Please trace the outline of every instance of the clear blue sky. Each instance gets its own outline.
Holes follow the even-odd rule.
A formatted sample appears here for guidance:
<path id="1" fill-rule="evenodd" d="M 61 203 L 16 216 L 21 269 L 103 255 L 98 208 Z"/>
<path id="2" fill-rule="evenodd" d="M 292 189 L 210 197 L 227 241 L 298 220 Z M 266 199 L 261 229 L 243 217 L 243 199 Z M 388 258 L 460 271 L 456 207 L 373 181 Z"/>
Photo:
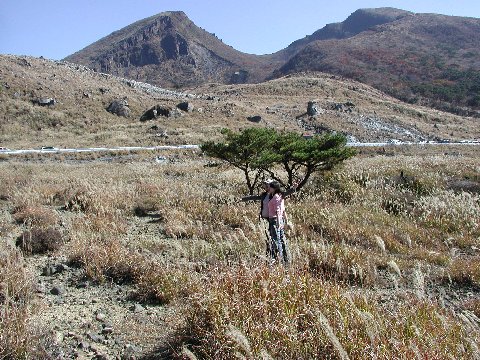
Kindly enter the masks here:
<path id="1" fill-rule="evenodd" d="M 214 0 L 43 0 L 0 0 L 0 54 L 7 54 L 41 56 L 52 59 L 61 59 L 118 30 L 136 21 L 155 15 L 164 11 L 181 10 L 197 25 L 215 34 L 227 44 L 241 51 L 256 54 L 272 53 L 288 46 L 291 42 L 310 34 L 329 23 L 342 21 L 358 8 L 393 7 L 420 13 L 435 13 L 460 16 L 480 17 L 480 0 L 393 0 L 389 1 L 369 0 L 324 1 L 320 0 L 246 0 L 240 1 Z"/>

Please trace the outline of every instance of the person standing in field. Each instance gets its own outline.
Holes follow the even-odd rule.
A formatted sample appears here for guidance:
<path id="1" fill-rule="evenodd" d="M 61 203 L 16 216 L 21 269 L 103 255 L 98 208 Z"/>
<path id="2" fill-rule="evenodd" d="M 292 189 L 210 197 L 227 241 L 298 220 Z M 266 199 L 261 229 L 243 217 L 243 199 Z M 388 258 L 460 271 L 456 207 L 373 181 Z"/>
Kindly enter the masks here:
<path id="1" fill-rule="evenodd" d="M 273 260 L 281 259 L 286 265 L 289 261 L 289 253 L 287 245 L 287 241 L 285 235 L 285 226 L 287 221 L 285 209 L 284 196 L 280 188 L 280 184 L 276 181 L 272 181 L 269 185 L 269 189 L 270 199 L 268 203 L 269 229 L 271 240 L 271 253 Z"/>
<path id="2" fill-rule="evenodd" d="M 269 211 L 268 204 L 273 195 L 270 192 L 270 183 L 275 182 L 280 189 L 280 184 L 272 179 L 265 179 L 262 183 L 263 192 L 259 195 L 253 195 L 242 197 L 242 201 L 260 201 L 260 206 L 259 217 L 260 225 L 264 232 L 265 236 L 266 250 L 266 254 L 268 258 L 276 259 L 276 255 L 279 251 L 274 251 L 277 247 L 272 240 L 271 233 L 269 217 Z M 283 198 L 284 198 L 292 194 L 296 191 L 296 184 L 294 187 L 289 189 L 283 193 Z M 286 218 L 286 213 L 284 215 Z"/>
<path id="3" fill-rule="evenodd" d="M 252 201 L 250 200 L 260 201 L 260 206 L 259 219 L 261 227 L 265 233 L 266 239 L 266 255 L 273 258 L 272 249 L 272 242 L 270 234 L 269 225 L 269 213 L 268 204 L 270 200 L 269 185 L 274 180 L 270 179 L 267 179 L 262 182 L 263 192 L 259 195 L 255 195 L 243 197 L 241 201 Z"/>

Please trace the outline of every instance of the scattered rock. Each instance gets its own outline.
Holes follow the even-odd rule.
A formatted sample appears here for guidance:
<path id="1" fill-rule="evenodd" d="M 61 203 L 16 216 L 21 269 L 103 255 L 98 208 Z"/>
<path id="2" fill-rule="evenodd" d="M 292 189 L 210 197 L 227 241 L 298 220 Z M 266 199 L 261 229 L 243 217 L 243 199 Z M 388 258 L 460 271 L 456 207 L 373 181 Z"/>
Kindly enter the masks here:
<path id="1" fill-rule="evenodd" d="M 113 328 L 111 327 L 106 327 L 102 329 L 102 334 L 109 334 L 113 333 Z"/>
<path id="2" fill-rule="evenodd" d="M 130 307 L 130 310 L 136 313 L 144 311 L 145 309 L 142 305 L 138 304 L 135 304 Z"/>
<path id="3" fill-rule="evenodd" d="M 128 117 L 130 115 L 130 111 L 128 103 L 125 99 L 121 99 L 123 100 L 114 100 L 114 101 L 110 103 L 106 110 L 109 112 L 118 116 L 124 117 Z"/>
<path id="4" fill-rule="evenodd" d="M 103 339 L 102 337 L 97 334 L 93 333 L 94 332 L 89 332 L 87 335 L 88 339 L 96 343 L 102 343 Z M 93 345 L 90 345 L 90 349 L 92 346 Z"/>
<path id="5" fill-rule="evenodd" d="M 38 283 L 35 288 L 35 291 L 40 294 L 45 294 L 46 292 L 46 288 L 44 283 L 42 282 L 40 283 Z"/>
<path id="6" fill-rule="evenodd" d="M 64 264 L 58 264 L 56 267 L 56 272 L 61 273 L 65 271 L 69 270 L 69 269 L 68 265 Z"/>
<path id="7" fill-rule="evenodd" d="M 177 108 L 173 109 L 165 106 L 160 105 L 156 105 L 148 110 L 141 116 L 140 121 L 146 121 L 156 119 L 160 117 L 161 116 L 169 118 L 172 117 L 177 117 L 182 115 L 181 111 Z"/>
<path id="8" fill-rule="evenodd" d="M 103 313 L 100 312 L 96 314 L 96 320 L 101 322 L 105 321 L 106 315 Z"/>
<path id="9" fill-rule="evenodd" d="M 252 122 L 259 123 L 262 119 L 263 118 L 259 115 L 254 115 L 256 116 L 251 116 L 247 117 L 247 120 Z"/>
<path id="10" fill-rule="evenodd" d="M 89 286 L 89 282 L 87 281 L 81 281 L 77 283 L 76 288 L 80 289 L 83 288 L 87 288 Z"/>
<path id="11" fill-rule="evenodd" d="M 62 288 L 64 287 L 58 286 L 54 286 L 50 291 L 51 294 L 54 295 L 63 295 L 65 292 L 66 291 Z"/>
<path id="12" fill-rule="evenodd" d="M 107 355 L 102 352 L 97 352 L 97 353 L 94 359 L 97 360 L 109 360 L 108 355 Z"/>
<path id="13" fill-rule="evenodd" d="M 317 101 L 309 101 L 307 105 L 307 115 L 312 116 L 317 116 L 321 111 L 322 110 L 319 105 Z"/>
<path id="14" fill-rule="evenodd" d="M 90 344 L 89 343 L 85 341 L 81 341 L 80 343 L 79 341 L 78 347 L 83 350 L 86 350 L 90 348 Z"/>
<path id="15" fill-rule="evenodd" d="M 64 339 L 64 334 L 61 332 L 56 332 L 55 335 L 55 342 L 58 344 L 63 343 Z"/>
<path id="16" fill-rule="evenodd" d="M 355 104 L 351 102 L 347 101 L 349 102 L 341 103 L 333 103 L 332 108 L 333 110 L 345 112 L 352 112 L 352 111 L 355 106 Z"/>
<path id="17" fill-rule="evenodd" d="M 36 104 L 40 106 L 52 106 L 56 104 L 56 100 L 53 98 L 39 98 L 32 101 L 35 105 Z"/>
<path id="18" fill-rule="evenodd" d="M 186 112 L 190 112 L 194 111 L 194 108 L 192 104 L 188 102 L 182 102 L 178 104 L 177 103 L 177 108 L 181 110 Z"/>
<path id="19" fill-rule="evenodd" d="M 163 138 L 167 139 L 169 136 L 166 131 L 161 132 L 157 133 L 156 132 L 155 137 Z"/>
<path id="20" fill-rule="evenodd" d="M 138 349 L 134 346 L 130 344 L 127 344 L 124 349 L 123 353 L 121 356 L 121 360 L 134 360 L 136 359 L 135 354 L 136 353 L 138 352 Z"/>
<path id="21" fill-rule="evenodd" d="M 43 276 L 50 276 L 54 275 L 57 271 L 56 267 L 53 265 L 48 265 L 43 268 L 42 273 Z"/>

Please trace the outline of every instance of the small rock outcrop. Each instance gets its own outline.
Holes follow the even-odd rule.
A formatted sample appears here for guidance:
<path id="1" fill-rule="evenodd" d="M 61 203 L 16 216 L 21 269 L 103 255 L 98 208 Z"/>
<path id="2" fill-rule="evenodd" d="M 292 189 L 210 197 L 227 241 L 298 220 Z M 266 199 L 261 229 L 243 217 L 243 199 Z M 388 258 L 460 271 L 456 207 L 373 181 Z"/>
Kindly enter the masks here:
<path id="1" fill-rule="evenodd" d="M 181 110 L 187 112 L 192 112 L 194 110 L 194 106 L 191 103 L 187 102 L 182 102 L 178 104 L 177 105 L 176 107 Z"/>
<path id="2" fill-rule="evenodd" d="M 56 104 L 56 100 L 53 98 L 39 98 L 32 101 L 33 103 L 42 106 L 52 106 Z"/>
<path id="3" fill-rule="evenodd" d="M 254 115 L 256 116 L 251 116 L 247 117 L 247 120 L 252 122 L 259 123 L 262 119 L 263 118 L 259 115 Z"/>
<path id="4" fill-rule="evenodd" d="M 352 112 L 352 111 L 355 106 L 355 104 L 349 101 L 348 102 L 342 103 L 333 103 L 332 106 L 332 110 L 344 112 Z"/>
<path id="5" fill-rule="evenodd" d="M 311 116 L 315 116 L 319 114 L 321 109 L 317 101 L 309 101 L 307 105 L 307 115 Z"/>
<path id="6" fill-rule="evenodd" d="M 160 117 L 165 117 L 169 118 L 173 117 L 177 117 L 182 115 L 181 111 L 177 108 L 172 109 L 172 108 L 165 106 L 159 105 L 157 105 L 144 112 L 144 114 L 140 117 L 140 121 L 147 121 L 156 119 Z"/>
<path id="7" fill-rule="evenodd" d="M 118 116 L 124 117 L 128 117 L 130 115 L 130 111 L 128 103 L 125 99 L 121 99 L 123 100 L 114 100 L 114 101 L 110 103 L 106 110 L 109 112 Z"/>

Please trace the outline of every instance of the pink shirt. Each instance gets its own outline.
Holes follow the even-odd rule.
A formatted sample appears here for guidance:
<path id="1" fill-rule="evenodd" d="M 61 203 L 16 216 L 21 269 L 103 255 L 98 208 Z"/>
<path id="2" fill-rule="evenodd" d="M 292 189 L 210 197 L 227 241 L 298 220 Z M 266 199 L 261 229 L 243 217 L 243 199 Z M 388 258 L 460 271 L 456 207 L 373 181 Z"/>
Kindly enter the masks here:
<path id="1" fill-rule="evenodd" d="M 283 218 L 283 216 L 285 209 L 284 200 L 280 194 L 275 194 L 272 198 L 268 203 L 268 205 L 269 217 L 272 218 L 276 217 L 277 218 Z"/>

